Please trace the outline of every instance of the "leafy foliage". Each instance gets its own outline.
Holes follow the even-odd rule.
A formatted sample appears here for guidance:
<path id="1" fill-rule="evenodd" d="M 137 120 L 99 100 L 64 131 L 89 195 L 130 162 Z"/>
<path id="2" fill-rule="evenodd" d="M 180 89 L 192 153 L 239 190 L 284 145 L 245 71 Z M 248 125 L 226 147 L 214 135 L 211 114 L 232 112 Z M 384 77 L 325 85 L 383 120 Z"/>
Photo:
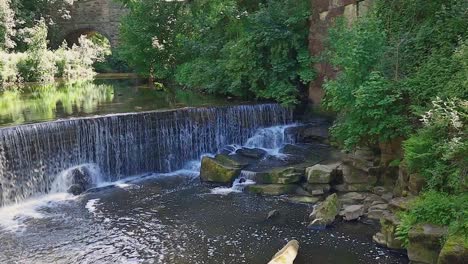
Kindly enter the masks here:
<path id="1" fill-rule="evenodd" d="M 462 234 L 465 240 L 468 241 L 468 213 L 468 205 L 466 202 L 468 199 L 468 194 L 464 193 L 457 195 L 450 195 L 443 193 L 432 191 L 430 191 L 425 193 L 421 196 L 413 203 L 410 211 L 400 215 L 402 222 L 397 228 L 397 236 L 406 246 L 408 243 L 408 233 L 411 227 L 419 223 L 429 223 L 444 226 L 449 226 L 450 233 Z"/>
<path id="2" fill-rule="evenodd" d="M 468 101 L 444 101 L 438 99 L 433 102 L 433 108 L 423 116 L 424 127 L 411 137 L 404 143 L 405 155 L 405 160 L 411 172 L 419 173 L 426 178 L 430 189 L 454 193 L 463 191 L 468 188 L 467 178 L 468 166 L 468 137 L 467 133 L 468 111 Z"/>
<path id="3" fill-rule="evenodd" d="M 0 52 L 1 56 L 0 65 L 4 65 L 0 68 L 0 83 L 4 84 L 8 83 L 23 82 L 53 82 L 56 77 L 60 77 L 66 80 L 87 79 L 94 76 L 93 65 L 96 61 L 102 61 L 105 55 L 108 54 L 108 49 L 104 46 L 97 44 L 83 36 L 79 40 L 79 45 L 73 45 L 70 49 L 65 42 L 57 51 L 48 50 L 47 45 L 47 27 L 43 19 L 37 25 L 24 32 L 25 42 L 28 46 L 26 52 L 22 53 L 12 53 Z"/>
<path id="4" fill-rule="evenodd" d="M 10 39 L 15 35 L 14 29 L 15 25 L 14 20 L 14 13 L 12 9 L 10 0 L 0 0 L 0 50 L 3 49 L 13 48 L 16 44 Z"/>
<path id="5" fill-rule="evenodd" d="M 430 223 L 450 226 L 451 232 L 463 235 L 468 242 L 467 212 L 468 142 L 466 125 L 468 120 L 468 54 L 468 32 L 466 28 L 468 2 L 463 0 L 377 0 L 371 13 L 349 26 L 343 21 L 338 22 L 330 31 L 328 61 L 340 72 L 335 80 L 328 80 L 325 85 L 325 106 L 338 112 L 338 117 L 332 130 L 333 135 L 344 147 L 351 148 L 361 145 L 388 141 L 396 137 L 405 137 L 403 162 L 407 164 L 410 172 L 423 175 L 427 183 L 422 195 L 412 206 L 410 211 L 402 214 L 402 223 L 398 228 L 399 237 L 406 241 L 411 227 L 419 223 Z"/>
<path id="6" fill-rule="evenodd" d="M 326 97 L 323 105 L 339 113 L 338 120 L 332 129 L 333 134 L 337 140 L 343 143 L 346 148 L 351 148 L 357 145 L 374 144 L 380 141 L 386 141 L 396 137 L 406 135 L 408 128 L 401 90 L 395 89 L 394 84 L 384 76 L 379 67 L 380 62 L 383 58 L 386 47 L 386 36 L 379 21 L 374 15 L 362 19 L 352 27 L 348 27 L 344 20 L 338 21 L 336 26 L 330 31 L 330 46 L 329 55 L 331 63 L 341 70 L 336 79 L 327 81 L 325 85 Z"/>
<path id="7" fill-rule="evenodd" d="M 139 2 L 126 1 L 132 12 L 125 20 L 122 31 L 123 45 L 123 53 L 129 63 L 136 66 L 139 72 L 149 74 L 161 79 L 172 79 L 192 89 L 200 89 L 212 93 L 229 94 L 240 96 L 272 99 L 287 104 L 297 103 L 299 93 L 314 76 L 311 67 L 312 61 L 307 49 L 309 1 L 303 0 L 270 0 L 266 1 L 216 0 L 192 1 L 188 3 L 180 3 L 147 0 Z"/>
<path id="8" fill-rule="evenodd" d="M 127 4 L 131 11 L 129 15 L 122 21 L 121 36 L 122 42 L 119 52 L 124 59 L 141 74 L 160 79 L 164 79 L 170 76 L 174 70 L 176 64 L 178 53 L 177 46 L 175 42 L 177 34 L 183 34 L 183 19 L 179 19 L 185 11 L 183 2 L 176 1 L 172 2 L 160 1 L 146 1 L 128 2 Z"/>

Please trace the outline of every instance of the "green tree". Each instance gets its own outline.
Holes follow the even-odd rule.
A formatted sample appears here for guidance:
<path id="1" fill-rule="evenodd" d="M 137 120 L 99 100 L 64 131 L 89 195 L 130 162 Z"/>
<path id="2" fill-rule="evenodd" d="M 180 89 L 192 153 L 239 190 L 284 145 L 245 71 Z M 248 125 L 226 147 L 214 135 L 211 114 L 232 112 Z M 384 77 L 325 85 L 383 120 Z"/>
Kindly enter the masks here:
<path id="1" fill-rule="evenodd" d="M 122 23 L 121 34 L 122 41 L 120 47 L 119 54 L 133 67 L 141 74 L 155 78 L 161 79 L 165 79 L 171 76 L 178 59 L 178 52 L 176 40 L 177 35 L 185 33 L 183 23 L 186 3 L 176 1 L 170 2 L 162 1 L 144 0 L 135 2 L 127 1 L 126 3 L 130 9 L 129 15 L 125 17 Z"/>
<path id="2" fill-rule="evenodd" d="M 330 32 L 329 49 L 329 57 L 332 64 L 340 70 L 336 79 L 327 81 L 325 85 L 326 94 L 324 104 L 328 108 L 338 112 L 338 117 L 332 129 L 334 137 L 347 148 L 352 148 L 358 145 L 374 145 L 380 141 L 387 141 L 406 134 L 408 129 L 408 121 L 405 115 L 405 109 L 401 92 L 395 84 L 383 76 L 381 62 L 388 48 L 387 43 L 387 37 L 378 18 L 371 14 L 369 17 L 363 18 L 350 28 L 344 19 L 338 21 L 335 27 Z"/>
<path id="3" fill-rule="evenodd" d="M 169 3 L 162 1 L 124 1 L 131 9 L 130 15 L 126 18 L 122 29 L 123 53 L 131 65 L 137 66 L 139 71 L 159 78 L 173 80 L 189 88 L 207 91 L 211 93 L 230 94 L 238 96 L 272 99 L 287 105 L 297 103 L 300 89 L 305 89 L 307 83 L 313 78 L 312 61 L 307 49 L 308 41 L 308 19 L 310 12 L 310 3 L 306 0 L 272 0 L 264 1 L 242 0 L 203 0 L 184 3 Z"/>

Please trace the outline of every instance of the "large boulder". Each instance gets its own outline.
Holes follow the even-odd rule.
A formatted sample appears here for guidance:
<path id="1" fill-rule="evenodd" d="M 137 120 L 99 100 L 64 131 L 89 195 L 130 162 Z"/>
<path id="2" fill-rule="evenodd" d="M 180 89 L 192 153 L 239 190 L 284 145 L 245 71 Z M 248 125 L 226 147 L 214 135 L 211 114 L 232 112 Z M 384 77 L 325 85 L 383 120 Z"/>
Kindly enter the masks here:
<path id="1" fill-rule="evenodd" d="M 92 172 L 88 166 L 89 165 L 82 165 L 73 168 L 67 171 L 66 174 L 67 181 L 69 181 L 71 185 L 68 187 L 67 192 L 72 194 L 74 195 L 78 195 L 91 188 L 95 186 L 94 182 L 93 181 L 93 177 Z"/>
<path id="2" fill-rule="evenodd" d="M 411 174 L 409 176 L 408 188 L 411 193 L 415 195 L 418 195 L 426 184 L 426 180 L 422 175 L 415 173 Z"/>
<path id="3" fill-rule="evenodd" d="M 370 186 L 374 186 L 377 181 L 377 177 L 375 175 L 369 174 L 369 172 L 362 170 L 348 164 L 344 164 L 342 167 L 343 179 L 344 183 L 351 184 L 367 184 Z"/>
<path id="4" fill-rule="evenodd" d="M 276 253 L 268 264 L 293 264 L 295 259 L 297 256 L 299 248 L 299 243 L 297 240 L 293 240 L 289 242 L 277 253 Z"/>
<path id="5" fill-rule="evenodd" d="M 370 219 L 378 220 L 382 219 L 384 215 L 388 213 L 388 204 L 382 203 L 378 203 L 376 204 L 372 204 L 368 209 L 366 216 Z"/>
<path id="6" fill-rule="evenodd" d="M 407 249 L 409 261 L 416 263 L 433 264 L 437 264 L 437 263 L 442 246 L 441 242 L 447 233 L 447 228 L 435 225 L 427 224 L 421 224 L 412 227 L 409 232 L 408 237 L 408 245 Z"/>
<path id="7" fill-rule="evenodd" d="M 314 165 L 314 166 L 306 168 L 306 170 L 307 182 L 313 184 L 327 184 L 331 183 L 334 179 L 336 174 L 338 173 L 337 170 L 339 164 L 324 165 L 320 164 L 319 164 Z"/>
<path id="8" fill-rule="evenodd" d="M 408 211 L 412 202 L 415 198 L 416 197 L 398 197 L 390 200 L 389 205 L 389 209 L 393 212 L 404 211 Z"/>
<path id="9" fill-rule="evenodd" d="M 397 196 L 406 196 L 408 192 L 409 179 L 409 175 L 408 171 L 407 166 L 404 162 L 401 162 L 399 166 L 398 173 L 398 177 L 395 184 L 393 191 L 394 195 Z"/>
<path id="10" fill-rule="evenodd" d="M 362 183 L 350 184 L 345 183 L 343 184 L 333 185 L 332 188 L 333 189 L 338 192 L 367 192 L 372 190 L 373 186 L 366 183 Z"/>
<path id="11" fill-rule="evenodd" d="M 201 164 L 200 176 L 201 180 L 206 182 L 225 183 L 230 183 L 234 181 L 241 173 L 241 168 L 223 164 L 217 159 L 209 157 L 203 157 Z"/>
<path id="12" fill-rule="evenodd" d="M 317 197 L 305 196 L 290 196 L 289 198 L 288 196 L 286 200 L 293 203 L 297 203 L 314 204 L 318 202 L 321 199 Z"/>
<path id="13" fill-rule="evenodd" d="M 85 187 L 79 184 L 72 184 L 67 190 L 68 193 L 75 195 L 79 195 L 85 191 L 86 190 Z"/>
<path id="14" fill-rule="evenodd" d="M 227 166 L 235 168 L 241 169 L 249 165 L 249 162 L 244 159 L 241 157 L 236 155 L 218 154 L 215 156 L 215 160 L 224 165 Z"/>
<path id="15" fill-rule="evenodd" d="M 296 183 L 300 182 L 303 178 L 304 174 L 300 172 L 293 167 L 280 167 L 282 168 L 277 168 L 257 174 L 255 179 L 258 183 L 269 184 L 289 184 Z"/>
<path id="16" fill-rule="evenodd" d="M 373 151 L 368 148 L 359 148 L 354 151 L 354 152 L 349 154 L 344 158 L 344 162 L 348 165 L 349 165 L 357 169 L 367 172 L 370 170 L 368 169 L 375 166 L 379 163 L 377 158 Z"/>
<path id="17" fill-rule="evenodd" d="M 307 191 L 309 193 L 314 196 L 320 196 L 326 193 L 330 192 L 331 186 L 328 184 L 317 184 L 303 183 L 302 185 L 303 189 Z"/>
<path id="18" fill-rule="evenodd" d="M 315 207 L 313 212 L 311 213 L 310 217 L 312 221 L 309 225 L 309 228 L 316 229 L 323 229 L 332 224 L 339 212 L 341 205 L 336 194 L 329 195 L 324 201 Z"/>
<path id="19" fill-rule="evenodd" d="M 255 185 L 251 185 L 247 186 L 247 190 L 250 192 L 263 195 L 276 195 L 293 194 L 299 186 L 294 184 L 253 184 Z"/>
<path id="20" fill-rule="evenodd" d="M 256 148 L 241 148 L 236 151 L 236 155 L 237 154 L 250 158 L 256 159 L 260 159 L 266 156 L 267 152 L 265 150 Z"/>
<path id="21" fill-rule="evenodd" d="M 340 203 L 344 205 L 358 204 L 363 202 L 366 199 L 367 195 L 366 193 L 350 192 L 344 194 L 340 194 L 338 200 L 339 198 Z"/>
<path id="22" fill-rule="evenodd" d="M 342 216 L 344 220 L 349 221 L 355 220 L 360 218 L 360 217 L 364 215 L 365 209 L 363 205 L 348 205 L 347 207 L 346 205 L 340 213 L 340 216 Z"/>
<path id="23" fill-rule="evenodd" d="M 296 139 L 297 142 L 305 143 L 318 142 L 328 142 L 328 124 L 323 120 L 319 120 L 321 121 L 314 122 L 310 124 L 306 124 L 301 126 L 296 126 L 290 127 L 286 129 L 285 134 L 292 136 Z"/>
<path id="24" fill-rule="evenodd" d="M 380 220 L 381 228 L 380 232 L 374 235 L 373 238 L 374 242 L 388 248 L 393 249 L 403 249 L 403 242 L 396 237 L 396 230 L 397 226 L 401 223 L 400 219 L 395 215 L 388 212 L 385 212 L 383 216 Z"/>
<path id="25" fill-rule="evenodd" d="M 462 236 L 450 235 L 444 245 L 440 253 L 437 264 L 464 264 L 468 263 L 468 247 Z"/>

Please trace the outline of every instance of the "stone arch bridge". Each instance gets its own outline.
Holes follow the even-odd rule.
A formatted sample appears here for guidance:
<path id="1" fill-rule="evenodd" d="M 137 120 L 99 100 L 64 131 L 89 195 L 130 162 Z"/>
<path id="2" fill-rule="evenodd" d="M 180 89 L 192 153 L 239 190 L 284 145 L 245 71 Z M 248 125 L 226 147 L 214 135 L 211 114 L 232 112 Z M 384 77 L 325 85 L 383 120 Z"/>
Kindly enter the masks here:
<path id="1" fill-rule="evenodd" d="M 123 5 L 115 0 L 75 0 L 69 9 L 70 13 L 70 19 L 57 19 L 58 30 L 57 35 L 57 40 L 61 41 L 66 39 L 68 43 L 76 43 L 77 39 L 82 35 L 88 35 L 97 32 L 103 35 L 109 40 L 112 47 L 114 47 L 118 44 L 119 38 L 119 28 L 121 19 L 128 11 Z"/>

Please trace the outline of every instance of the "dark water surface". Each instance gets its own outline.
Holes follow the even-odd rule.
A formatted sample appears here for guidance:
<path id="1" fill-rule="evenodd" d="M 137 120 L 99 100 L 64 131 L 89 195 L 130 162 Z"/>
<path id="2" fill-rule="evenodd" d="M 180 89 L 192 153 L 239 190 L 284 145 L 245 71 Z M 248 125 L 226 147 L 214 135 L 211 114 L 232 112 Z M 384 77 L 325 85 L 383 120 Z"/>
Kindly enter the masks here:
<path id="1" fill-rule="evenodd" d="M 23 219 L 24 227 L 20 230 L 0 230 L 0 263 L 175 263 L 179 264 L 212 263 L 240 263 L 265 264 L 288 240 L 297 239 L 300 243 L 300 252 L 294 264 L 325 263 L 408 263 L 405 257 L 377 247 L 371 242 L 371 236 L 376 230 L 375 226 L 356 223 L 341 223 L 337 227 L 324 231 L 311 231 L 306 228 L 308 213 L 312 210 L 310 205 L 288 203 L 279 198 L 262 197 L 243 193 L 231 193 L 227 195 L 216 195 L 211 193 L 212 186 L 202 185 L 196 176 L 173 176 L 169 177 L 150 177 L 144 180 L 118 184 L 113 187 L 86 194 L 77 199 L 52 203 L 39 210 L 42 218 Z M 273 221 L 266 221 L 265 217 L 272 208 L 281 211 L 281 216 Z"/>
<path id="2" fill-rule="evenodd" d="M 11 87 L 0 93 L 0 127 L 30 123 L 42 122 L 71 117 L 80 117 L 118 113 L 137 112 L 164 109 L 172 109 L 186 107 L 227 105 L 240 102 L 231 102 L 222 97 L 217 97 L 174 88 L 159 90 L 150 87 L 137 79 L 97 79 L 93 81 L 70 84 L 52 84 L 48 85 L 30 84 L 19 87 Z"/>

